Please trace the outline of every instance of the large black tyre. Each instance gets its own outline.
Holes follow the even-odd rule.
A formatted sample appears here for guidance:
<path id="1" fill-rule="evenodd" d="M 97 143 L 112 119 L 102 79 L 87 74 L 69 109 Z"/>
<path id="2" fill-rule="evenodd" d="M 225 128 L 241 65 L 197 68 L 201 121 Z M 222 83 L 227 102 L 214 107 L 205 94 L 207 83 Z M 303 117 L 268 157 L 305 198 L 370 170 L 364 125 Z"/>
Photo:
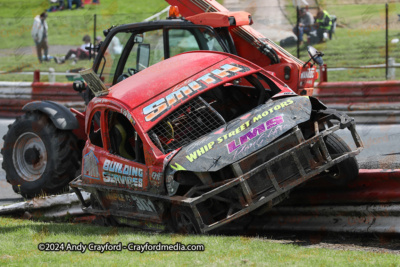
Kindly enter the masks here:
<path id="1" fill-rule="evenodd" d="M 359 171 L 359 167 L 357 161 L 354 157 L 350 157 L 329 169 L 326 175 L 329 180 L 333 183 L 337 185 L 344 185 L 356 179 L 358 175 Z M 350 147 L 336 134 L 331 134 L 325 137 L 325 141 L 328 151 L 333 159 L 337 157 L 346 152 L 351 151 Z"/>
<path id="2" fill-rule="evenodd" d="M 3 158 L 3 162 L 2 166 L 6 173 L 6 179 L 12 185 L 15 192 L 20 194 L 25 197 L 31 198 L 43 193 L 50 194 L 58 193 L 65 188 L 74 177 L 79 167 L 80 169 L 79 154 L 76 138 L 71 131 L 61 130 L 57 129 L 47 115 L 37 111 L 31 111 L 18 118 L 14 123 L 10 125 L 7 134 L 3 137 L 4 141 L 4 145 L 1 151 Z"/>

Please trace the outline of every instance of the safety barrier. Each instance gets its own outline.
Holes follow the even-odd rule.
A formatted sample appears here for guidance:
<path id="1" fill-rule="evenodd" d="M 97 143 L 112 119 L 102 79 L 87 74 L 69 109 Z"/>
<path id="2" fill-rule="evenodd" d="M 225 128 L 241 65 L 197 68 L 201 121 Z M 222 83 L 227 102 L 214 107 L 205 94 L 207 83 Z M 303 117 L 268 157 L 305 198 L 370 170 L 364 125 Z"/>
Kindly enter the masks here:
<path id="1" fill-rule="evenodd" d="M 317 85 L 314 90 L 314 96 L 318 97 L 322 102 L 332 108 L 343 111 L 356 118 L 356 122 L 361 123 L 400 123 L 400 81 L 382 81 L 360 82 L 324 82 L 324 71 L 321 71 L 322 82 Z M 27 103 L 36 100 L 51 100 L 63 103 L 68 107 L 73 107 L 79 110 L 84 110 L 84 103 L 81 96 L 72 87 L 72 83 L 56 83 L 40 82 L 40 73 L 35 70 L 33 82 L 0 82 L 0 117 L 15 117 L 23 114 L 22 107 Z"/>
<path id="2" fill-rule="evenodd" d="M 0 117 L 16 117 L 23 114 L 22 107 L 29 102 L 39 100 L 52 100 L 63 104 L 68 107 L 74 108 L 80 110 L 84 110 L 84 103 L 83 99 L 78 92 L 74 91 L 72 87 L 72 83 L 56 83 L 40 82 L 40 73 L 35 70 L 33 82 L 0 82 Z"/>
<path id="3" fill-rule="evenodd" d="M 368 82 L 323 82 L 317 85 L 314 94 L 322 101 L 327 104 L 347 104 L 349 110 L 362 109 L 362 110 L 369 109 L 376 109 L 377 106 L 385 105 L 395 109 L 400 109 L 398 105 L 400 101 L 400 81 L 370 81 Z"/>
<path id="4" fill-rule="evenodd" d="M 314 95 L 331 108 L 346 112 L 346 113 L 355 118 L 357 123 L 400 123 L 400 81 L 369 81 L 364 82 L 323 82 L 318 84 L 314 91 Z"/>
<path id="5" fill-rule="evenodd" d="M 272 209 L 262 217 L 252 221 L 251 228 L 265 231 L 312 231 L 362 233 L 373 233 L 400 234 L 400 193 L 398 189 L 400 185 L 399 169 L 388 170 L 380 169 L 360 169 L 360 174 L 356 180 L 345 186 L 335 186 L 327 182 L 315 180 L 310 182 L 306 186 L 293 191 L 289 199 Z"/>

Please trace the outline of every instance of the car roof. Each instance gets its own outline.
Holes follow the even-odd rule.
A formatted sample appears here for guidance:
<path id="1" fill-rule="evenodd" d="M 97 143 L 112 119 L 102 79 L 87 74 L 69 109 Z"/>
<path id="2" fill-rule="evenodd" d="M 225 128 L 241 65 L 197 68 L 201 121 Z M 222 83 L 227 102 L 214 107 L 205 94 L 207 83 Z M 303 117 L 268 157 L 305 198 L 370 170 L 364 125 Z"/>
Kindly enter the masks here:
<path id="1" fill-rule="evenodd" d="M 244 59 L 227 53 L 206 51 L 196 51 L 181 54 L 155 64 L 126 79 L 110 88 L 109 93 L 106 98 L 116 100 L 125 106 L 129 110 L 134 113 L 136 118 L 141 115 L 143 118 L 143 107 L 152 103 L 179 89 L 186 84 L 194 81 L 199 77 L 210 71 L 211 67 L 217 68 L 225 64 L 240 64 L 250 71 L 246 71 L 246 75 L 263 69 L 258 66 L 253 64 Z M 233 76 L 232 80 L 245 75 Z M 219 85 L 217 84 L 210 86 L 211 88 Z M 223 83 L 227 82 L 226 78 Z"/>
<path id="2" fill-rule="evenodd" d="M 252 63 L 240 57 L 228 53 L 208 51 L 194 51 L 177 55 L 173 57 L 155 64 L 126 79 L 110 88 L 108 95 L 96 99 L 110 100 L 123 107 L 131 113 L 144 132 L 146 132 L 161 120 L 172 112 L 178 107 L 196 97 L 202 93 L 223 84 L 228 83 L 254 73 L 260 73 L 272 80 L 279 88 L 283 93 L 292 91 L 285 83 L 278 79 L 271 73 Z"/>
<path id="3" fill-rule="evenodd" d="M 202 52 L 188 53 L 178 55 L 153 65 L 126 79 L 110 88 L 108 97 L 123 101 L 131 110 L 145 102 L 153 99 L 167 90 L 208 68 L 230 57 L 229 54 Z"/>

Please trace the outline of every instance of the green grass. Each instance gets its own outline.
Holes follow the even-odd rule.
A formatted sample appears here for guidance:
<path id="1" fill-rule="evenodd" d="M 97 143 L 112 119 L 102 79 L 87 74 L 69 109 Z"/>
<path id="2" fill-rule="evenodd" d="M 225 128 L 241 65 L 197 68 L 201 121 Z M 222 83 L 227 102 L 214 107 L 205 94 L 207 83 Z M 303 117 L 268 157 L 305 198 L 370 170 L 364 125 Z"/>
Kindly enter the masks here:
<path id="1" fill-rule="evenodd" d="M 325 53 L 324 60 L 328 68 L 357 67 L 367 65 L 385 63 L 385 53 L 384 4 L 354 5 L 342 5 L 337 1 L 330 1 L 326 8 L 330 14 L 337 15 L 339 24 L 343 27 L 338 28 L 333 40 L 314 46 Z M 102 30 L 107 28 L 114 24 L 138 22 L 168 6 L 164 0 L 135 1 L 133 5 L 130 0 L 102 0 L 100 5 L 87 5 L 84 9 L 53 12 L 49 13 L 48 21 L 49 27 L 49 46 L 62 45 L 79 46 L 83 35 L 88 34 L 93 35 L 93 15 L 97 13 L 97 26 L 96 35 L 102 35 Z M 34 54 L 21 52 L 23 47 L 34 46 L 30 33 L 34 16 L 48 7 L 48 0 L 38 0 L 14 2 L 0 0 L 0 22 L 3 26 L 0 30 L 0 49 L 7 49 L 13 55 L 0 55 L 0 71 L 32 71 L 36 69 L 47 72 L 50 67 L 60 72 L 79 67 L 90 67 L 90 62 L 80 62 L 75 67 L 68 64 L 57 65 L 52 62 L 39 65 Z M 328 81 L 385 80 L 385 69 L 351 69 L 344 71 L 329 72 Z M 389 8 L 390 23 L 389 32 L 389 39 L 400 38 L 400 24 L 396 15 L 400 12 L 400 3 L 390 3 Z M 32 77 L 28 75 L 0 74 L 0 80 L 11 81 L 18 80 L 31 81 Z M 400 53 L 400 43 L 389 45 L 389 56 L 395 58 L 399 63 Z M 300 59 L 309 60 L 305 45 L 301 50 Z M 294 9 L 289 6 L 285 9 L 294 18 Z M 57 76 L 57 81 L 68 81 L 64 76 Z M 292 47 L 287 50 L 296 56 L 296 48 Z M 43 81 L 46 81 L 46 77 L 42 75 Z"/>
<path id="2" fill-rule="evenodd" d="M 49 26 L 48 41 L 49 45 L 61 44 L 75 45 L 79 46 L 82 42 L 83 35 L 88 34 L 92 35 L 94 24 L 94 14 L 97 14 L 97 35 L 102 35 L 102 31 L 108 28 L 112 25 L 127 23 L 139 22 L 148 17 L 164 9 L 168 4 L 162 0 L 135 1 L 132 5 L 132 1 L 124 0 L 103 0 L 100 5 L 88 5 L 83 9 L 58 11 L 48 13 L 47 22 Z M 34 45 L 30 32 L 33 22 L 33 18 L 47 8 L 49 1 L 40 1 L 36 0 L 30 1 L 21 1 L 16 3 L 8 1 L 0 0 L 0 21 L 3 26 L 0 32 L 0 36 L 2 40 L 0 43 L 0 49 L 6 48 L 13 49 L 23 46 L 30 46 Z"/>
<path id="3" fill-rule="evenodd" d="M 329 42 L 313 45 L 319 50 L 324 52 L 324 63 L 330 68 L 355 68 L 350 70 L 340 71 L 328 72 L 328 81 L 348 81 L 385 80 L 385 69 L 357 69 L 357 67 L 369 65 L 385 64 L 385 36 L 383 31 L 379 30 L 373 30 L 362 32 L 358 30 L 346 29 L 338 29 L 335 36 Z M 400 44 L 389 44 L 389 57 L 394 57 L 399 63 L 400 53 Z M 305 61 L 309 59 L 306 49 L 306 45 L 301 47 L 300 58 Z M 297 47 L 286 48 L 293 55 L 297 56 Z M 389 36 L 396 37 L 397 33 L 390 32 Z"/>
<path id="4" fill-rule="evenodd" d="M 319 50 L 325 52 L 324 61 L 329 68 L 353 68 L 368 65 L 385 64 L 385 51 L 386 47 L 385 32 L 385 4 L 364 4 L 352 5 L 340 4 L 339 1 L 326 1 L 325 9 L 332 15 L 336 15 L 340 26 L 336 29 L 336 33 L 331 41 L 321 44 L 313 45 Z M 379 80 L 385 80 L 385 69 L 349 69 L 351 70 L 328 72 L 328 81 L 356 81 Z M 398 62 L 400 62 L 400 43 L 395 44 L 391 44 L 390 41 L 395 38 L 400 38 L 400 25 L 397 14 L 400 13 L 400 4 L 396 3 L 389 4 L 389 57 L 393 57 Z M 300 58 L 305 61 L 309 59 L 306 49 L 306 45 L 301 47 Z M 297 56 L 297 47 L 286 48 L 293 55 Z M 289 7 L 286 9 L 290 16 L 296 16 L 293 8 Z M 296 22 L 294 18 L 292 22 Z"/>
<path id="5" fill-rule="evenodd" d="M 314 45 L 319 50 L 324 52 L 324 63 L 330 68 L 355 68 L 350 70 L 340 71 L 328 72 L 328 81 L 345 81 L 380 80 L 385 80 L 385 69 L 357 69 L 357 67 L 369 65 L 381 64 L 385 63 L 385 39 L 383 31 L 376 30 L 361 33 L 357 30 L 345 29 L 339 29 L 333 39 L 328 42 Z M 400 58 L 400 47 L 391 45 L 389 51 L 389 57 Z M 306 45 L 301 47 L 300 58 L 305 61 L 309 59 L 306 49 Z M 292 47 L 287 49 L 291 53 L 296 56 L 297 54 L 297 47 Z"/>
<path id="6" fill-rule="evenodd" d="M 159 234 L 135 231 L 131 228 L 118 228 L 102 227 L 79 224 L 34 222 L 2 217 L 0 221 L 0 264 L 16 266 L 59 265 L 72 265 L 86 266 L 90 265 L 101 266 L 143 265 L 160 266 L 190 266 L 194 265 L 219 266 L 240 265 L 263 266 L 280 266 L 284 265 L 301 266 L 395 266 L 399 264 L 399 256 L 393 254 L 308 248 L 292 244 L 281 244 L 273 242 L 264 237 L 220 236 L 184 236 L 173 234 Z M 85 253 L 75 252 L 42 252 L 37 249 L 39 242 L 68 242 L 76 244 L 82 243 L 87 244 L 91 242 L 99 244 L 109 243 L 114 244 L 121 242 L 125 245 L 131 242 L 138 244 L 143 244 L 147 242 L 154 244 L 161 242 L 165 244 L 174 244 L 178 242 L 185 244 L 205 244 L 205 252 L 144 252 L 144 253 L 124 251 L 120 252 L 107 252 L 103 253 L 86 251 Z"/>
<path id="7" fill-rule="evenodd" d="M 94 13 L 97 17 L 96 22 L 96 36 L 103 36 L 102 31 L 114 25 L 139 22 L 152 15 L 162 10 L 169 5 L 165 0 L 132 1 L 128 0 L 102 0 L 100 5 L 86 5 L 83 9 L 49 12 L 47 22 L 49 26 L 48 43 L 50 47 L 50 55 L 55 56 L 65 55 L 67 50 L 60 54 L 53 54 L 51 46 L 58 45 L 80 46 L 82 43 L 82 38 L 86 33 L 93 37 L 94 25 Z M 36 52 L 30 53 L 25 53 L 23 48 L 28 47 L 34 48 L 34 44 L 30 33 L 34 17 L 42 12 L 49 7 L 49 0 L 39 0 L 12 2 L 4 0 L 0 0 L 0 23 L 2 26 L 0 29 L 0 49 L 8 49 L 0 52 L 0 71 L 7 72 L 12 72 L 21 71 L 32 72 L 37 69 L 43 72 L 47 72 L 51 67 L 57 72 L 64 72 L 68 70 L 81 67 L 86 68 L 91 66 L 90 61 L 79 61 L 74 67 L 68 62 L 62 65 L 57 65 L 53 61 L 39 64 L 36 56 Z M 0 80 L 5 81 L 32 81 L 32 75 L 24 75 L 9 73 L 0 74 Z M 64 82 L 68 81 L 65 76 L 56 76 L 56 82 Z M 47 76 L 42 75 L 41 80 L 47 81 Z"/>
<path id="8" fill-rule="evenodd" d="M 0 80 L 5 81 L 32 81 L 32 75 L 27 75 L 13 74 L 12 72 L 21 71 L 32 72 L 37 69 L 43 72 L 47 72 L 51 67 L 57 72 L 64 72 L 68 70 L 81 67 L 86 68 L 91 66 L 90 61 L 80 61 L 75 65 L 70 65 L 70 61 L 62 65 L 57 65 L 54 61 L 39 64 L 36 56 L 36 52 L 30 53 L 24 52 L 23 48 L 28 47 L 34 48 L 34 44 L 30 33 L 34 17 L 49 7 L 49 1 L 39 0 L 13 2 L 0 0 L 0 22 L 3 26 L 0 30 L 0 49 L 9 49 L 0 53 L 0 71 L 11 72 L 8 74 L 0 74 Z M 93 37 L 94 21 L 94 13 L 97 17 L 96 30 L 96 36 L 103 36 L 102 31 L 113 25 L 138 22 L 160 11 L 166 7 L 168 3 L 162 0 L 135 1 L 133 5 L 130 0 L 102 0 L 100 5 L 86 5 L 84 9 L 58 11 L 49 13 L 47 20 L 49 27 L 48 41 L 50 48 L 50 54 L 53 56 L 59 56 L 67 54 L 67 50 L 61 54 L 57 54 L 51 53 L 51 46 L 58 45 L 67 45 L 79 47 L 82 43 L 82 38 L 86 33 Z M 56 82 L 64 82 L 68 81 L 65 76 L 56 76 Z M 48 81 L 47 75 L 41 75 L 41 81 Z"/>
<path id="9" fill-rule="evenodd" d="M 0 60 L 0 70 L 8 72 L 0 74 L 0 80 L 7 81 L 22 81 L 33 82 L 33 76 L 29 74 L 16 74 L 12 72 L 24 71 L 25 72 L 32 72 L 37 69 L 41 71 L 41 75 L 40 79 L 43 83 L 48 81 L 48 75 L 43 73 L 42 72 L 48 72 L 51 67 L 57 72 L 64 72 L 68 71 L 72 69 L 82 68 L 86 69 L 92 67 L 92 62 L 88 60 L 81 60 L 77 61 L 76 65 L 72 65 L 72 61 L 68 61 L 64 64 L 56 64 L 53 60 L 39 64 L 38 60 L 36 55 L 24 54 L 17 57 L 13 56 L 1 57 Z M 62 75 L 56 75 L 56 82 L 67 82 L 69 81 L 66 76 Z M 16 61 L 18 63 L 16 66 Z"/>

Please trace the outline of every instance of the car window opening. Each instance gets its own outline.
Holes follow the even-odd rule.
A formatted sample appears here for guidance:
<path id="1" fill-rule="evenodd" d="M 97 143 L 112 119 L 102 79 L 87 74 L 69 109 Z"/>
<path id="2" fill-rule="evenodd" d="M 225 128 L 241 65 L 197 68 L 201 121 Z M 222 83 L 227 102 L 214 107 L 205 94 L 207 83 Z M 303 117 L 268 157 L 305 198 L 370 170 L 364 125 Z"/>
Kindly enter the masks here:
<path id="1" fill-rule="evenodd" d="M 108 114 L 108 128 L 110 144 L 110 153 L 120 156 L 124 158 L 142 163 L 144 163 L 144 157 L 143 144 L 140 138 L 129 120 L 123 115 L 117 112 L 109 111 Z"/>
<path id="2" fill-rule="evenodd" d="M 90 123 L 89 139 L 92 144 L 94 145 L 102 148 L 103 146 L 102 137 L 100 127 L 100 119 L 101 113 L 102 112 L 98 111 L 92 116 L 92 120 Z"/>

